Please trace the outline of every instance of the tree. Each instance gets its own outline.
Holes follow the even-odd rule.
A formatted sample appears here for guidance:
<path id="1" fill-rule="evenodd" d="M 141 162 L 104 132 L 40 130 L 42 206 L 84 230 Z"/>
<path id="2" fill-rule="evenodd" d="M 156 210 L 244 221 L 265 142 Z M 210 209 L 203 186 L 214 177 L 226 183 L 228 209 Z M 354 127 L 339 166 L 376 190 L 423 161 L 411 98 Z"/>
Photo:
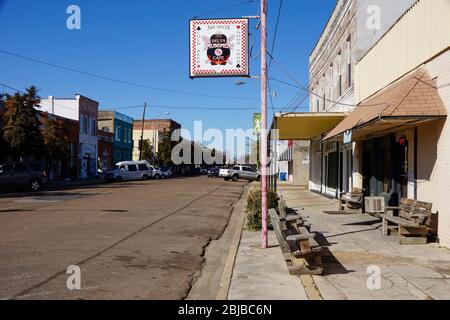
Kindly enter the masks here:
<path id="1" fill-rule="evenodd" d="M 63 121 L 56 119 L 50 119 L 47 113 L 46 115 L 43 116 L 42 122 L 43 126 L 41 132 L 43 138 L 43 142 L 45 147 L 45 154 L 50 162 L 57 160 L 63 161 L 68 159 L 69 146 L 68 137 L 68 133 Z"/>
<path id="2" fill-rule="evenodd" d="M 158 157 L 161 164 L 162 165 L 168 166 L 172 165 L 172 161 L 171 156 L 173 145 L 171 138 L 171 133 L 166 130 L 165 130 L 160 134 L 161 138 L 159 142 L 158 153 Z"/>
<path id="3" fill-rule="evenodd" d="M 5 101 L 8 96 L 0 94 L 0 161 L 6 160 L 5 159 L 9 156 L 11 156 L 11 148 L 10 148 L 8 143 L 5 141 L 3 127 L 4 129 L 3 120 L 5 110 L 4 107 Z"/>
<path id="4" fill-rule="evenodd" d="M 3 118 L 4 126 L 4 130 L 3 137 L 16 155 L 21 157 L 26 156 L 40 155 L 42 152 L 43 139 L 40 130 L 40 124 L 37 107 L 39 106 L 40 100 L 36 87 L 33 86 L 28 88 L 24 94 L 17 93 L 12 96 L 8 97 L 5 104 L 6 108 Z"/>
<path id="5" fill-rule="evenodd" d="M 141 145 L 142 151 L 142 160 L 146 160 L 150 163 L 153 164 L 154 155 L 153 148 L 151 145 L 149 140 L 147 139 L 148 140 L 144 140 Z"/>

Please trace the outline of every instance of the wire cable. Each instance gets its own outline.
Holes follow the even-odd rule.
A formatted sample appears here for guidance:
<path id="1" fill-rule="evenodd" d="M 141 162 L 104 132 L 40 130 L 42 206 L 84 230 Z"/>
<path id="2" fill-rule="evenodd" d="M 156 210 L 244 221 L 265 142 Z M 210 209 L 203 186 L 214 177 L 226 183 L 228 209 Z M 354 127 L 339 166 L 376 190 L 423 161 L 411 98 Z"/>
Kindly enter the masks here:
<path id="1" fill-rule="evenodd" d="M 256 0 L 248 0 L 243 2 L 242 2 L 232 5 L 219 9 L 214 10 L 192 17 L 192 19 L 195 19 L 203 17 L 207 15 L 209 15 L 221 12 L 234 8 L 238 7 L 251 3 L 252 3 Z"/>
<path id="2" fill-rule="evenodd" d="M 289 78 L 297 84 L 297 86 L 291 85 L 293 84 L 287 84 L 290 86 L 296 87 L 317 97 L 326 101 L 334 104 L 337 105 L 353 107 L 363 106 L 364 107 L 378 106 L 385 105 L 389 106 L 391 104 L 385 103 L 381 103 L 369 105 L 365 104 L 356 105 L 354 104 L 349 104 L 340 102 L 325 98 L 314 92 L 308 88 L 300 82 L 290 73 L 268 52 L 266 53 L 270 56 L 269 57 L 282 72 L 286 74 Z M 278 81 L 286 84 L 287 83 L 282 81 L 278 80 L 276 81 Z"/>
<path id="3" fill-rule="evenodd" d="M 218 96 L 196 93 L 176 90 L 152 86 L 113 78 L 89 72 L 87 72 L 64 66 L 29 57 L 1 49 L 0 48 L 0 53 L 1 53 L 40 64 L 67 71 L 84 75 L 91 77 L 113 82 L 127 85 L 137 87 L 158 91 L 181 95 L 202 97 L 219 99 L 250 100 L 254 100 L 256 97 L 242 97 L 222 96 Z"/>
<path id="4" fill-rule="evenodd" d="M 164 109 L 185 110 L 191 110 L 212 111 L 246 111 L 257 110 L 257 108 L 255 107 L 190 107 L 180 106 L 158 105 L 153 105 L 153 104 L 149 106 L 152 108 Z M 113 108 L 111 109 L 115 110 L 125 110 L 143 108 L 144 105 L 137 105 L 133 106 L 129 106 Z"/>

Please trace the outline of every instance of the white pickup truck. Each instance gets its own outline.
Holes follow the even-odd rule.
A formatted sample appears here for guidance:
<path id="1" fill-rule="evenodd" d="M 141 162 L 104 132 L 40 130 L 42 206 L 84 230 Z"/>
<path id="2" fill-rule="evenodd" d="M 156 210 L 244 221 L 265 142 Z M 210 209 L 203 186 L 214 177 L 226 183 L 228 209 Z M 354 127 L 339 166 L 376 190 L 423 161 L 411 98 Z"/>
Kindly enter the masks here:
<path id="1" fill-rule="evenodd" d="M 260 172 L 249 166 L 247 166 L 237 165 L 230 169 L 220 169 L 219 174 L 219 178 L 223 178 L 227 181 L 231 180 L 236 181 L 240 179 L 251 181 L 259 181 L 260 179 Z"/>

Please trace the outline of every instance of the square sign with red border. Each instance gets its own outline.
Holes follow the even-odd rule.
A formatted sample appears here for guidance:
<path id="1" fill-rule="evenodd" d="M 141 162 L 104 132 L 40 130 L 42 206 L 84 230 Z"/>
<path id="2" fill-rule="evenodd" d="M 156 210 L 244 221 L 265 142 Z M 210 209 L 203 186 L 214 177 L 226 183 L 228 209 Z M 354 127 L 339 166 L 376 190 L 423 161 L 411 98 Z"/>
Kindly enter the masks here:
<path id="1" fill-rule="evenodd" d="M 248 42 L 248 31 L 249 23 L 248 19 L 215 19 L 211 20 L 190 20 L 190 78 L 203 77 L 249 77 Z"/>

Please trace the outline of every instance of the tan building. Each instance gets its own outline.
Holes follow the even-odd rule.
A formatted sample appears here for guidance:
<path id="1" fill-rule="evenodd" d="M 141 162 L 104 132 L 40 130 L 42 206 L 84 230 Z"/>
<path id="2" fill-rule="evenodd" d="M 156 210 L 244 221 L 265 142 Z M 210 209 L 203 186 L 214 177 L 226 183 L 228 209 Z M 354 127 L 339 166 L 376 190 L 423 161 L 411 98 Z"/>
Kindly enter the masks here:
<path id="1" fill-rule="evenodd" d="M 450 124 L 446 118 L 450 107 L 450 63 L 450 2 L 446 0 L 419 0 L 405 13 L 383 37 L 380 41 L 367 52 L 355 66 L 355 99 L 358 107 L 325 137 L 324 141 L 342 141 L 344 133 L 350 134 L 352 141 L 356 146 L 353 159 L 355 163 L 355 174 L 359 177 L 352 182 L 354 187 L 364 187 L 367 196 L 384 196 L 388 204 L 397 205 L 400 197 L 433 203 L 433 212 L 439 212 L 437 233 L 442 245 L 450 248 L 450 198 L 447 193 L 450 188 L 450 168 L 448 161 L 450 154 Z"/>
<path id="2" fill-rule="evenodd" d="M 159 142 L 161 133 L 165 131 L 172 133 L 176 130 L 181 128 L 180 124 L 170 119 L 155 119 L 151 120 L 144 120 L 144 126 L 142 120 L 134 120 L 133 131 L 134 146 L 133 151 L 133 160 L 139 160 L 140 153 L 139 146 L 143 128 L 143 140 L 148 140 L 153 147 L 153 152 L 158 153 Z"/>

